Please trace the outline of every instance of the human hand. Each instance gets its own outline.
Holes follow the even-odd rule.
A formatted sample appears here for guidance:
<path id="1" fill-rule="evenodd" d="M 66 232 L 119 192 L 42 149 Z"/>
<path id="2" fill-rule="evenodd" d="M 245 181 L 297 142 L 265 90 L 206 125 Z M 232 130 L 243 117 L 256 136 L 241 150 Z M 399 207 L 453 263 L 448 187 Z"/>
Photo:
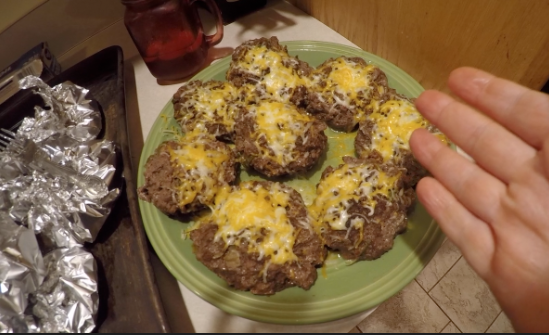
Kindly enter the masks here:
<path id="1" fill-rule="evenodd" d="M 468 105 L 458 102 L 449 96 L 437 91 L 426 91 L 416 101 L 417 109 L 464 151 L 473 158 L 473 162 L 444 145 L 426 130 L 416 130 L 409 143 L 416 158 L 434 176 L 422 179 L 417 186 L 418 197 L 451 241 L 455 243 L 471 266 L 488 284 L 517 332 L 549 332 L 549 96 L 473 68 L 459 68 L 451 73 L 448 83 L 449 88 Z"/>

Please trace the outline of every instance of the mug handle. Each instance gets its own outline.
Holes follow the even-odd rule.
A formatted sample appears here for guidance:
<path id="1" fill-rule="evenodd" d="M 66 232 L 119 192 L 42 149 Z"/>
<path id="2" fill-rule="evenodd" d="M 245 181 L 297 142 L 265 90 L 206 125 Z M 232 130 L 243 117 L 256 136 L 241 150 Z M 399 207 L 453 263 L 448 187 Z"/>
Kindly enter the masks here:
<path id="1" fill-rule="evenodd" d="M 217 44 L 222 40 L 224 32 L 224 27 L 223 25 L 221 12 L 218 7 L 214 0 L 195 0 L 190 3 L 198 1 L 203 1 L 208 7 L 211 14 L 215 16 L 216 20 L 216 33 L 213 35 L 209 35 L 205 36 L 205 41 L 208 47 L 211 47 Z"/>

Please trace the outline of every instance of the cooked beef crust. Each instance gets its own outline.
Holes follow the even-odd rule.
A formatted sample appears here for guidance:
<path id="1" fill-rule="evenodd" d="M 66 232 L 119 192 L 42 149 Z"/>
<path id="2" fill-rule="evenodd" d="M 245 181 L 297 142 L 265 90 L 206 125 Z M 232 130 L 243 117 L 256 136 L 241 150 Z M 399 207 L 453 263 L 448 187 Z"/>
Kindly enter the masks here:
<path id="1" fill-rule="evenodd" d="M 376 150 L 370 150 L 372 143 L 372 136 L 375 124 L 372 120 L 365 120 L 360 123 L 354 144 L 356 153 L 358 157 L 366 159 L 372 163 L 381 164 L 383 163 L 382 155 Z M 420 179 L 428 175 L 428 171 L 417 161 L 410 150 L 401 149 L 400 153 L 398 158 L 393 159 L 390 163 L 397 165 L 405 169 L 403 179 L 405 187 L 415 187 Z M 406 100 L 412 102 L 415 100 L 403 96 L 393 91 L 388 100 Z M 435 133 L 439 132 L 435 126 L 430 125 L 426 128 L 430 133 Z"/>
<path id="2" fill-rule="evenodd" d="M 377 202 L 373 215 L 369 216 L 370 210 L 360 203 L 366 199 L 350 200 L 352 204 L 348 210 L 349 216 L 347 223 L 349 228 L 352 220 L 359 217 L 367 219 L 363 226 L 362 231 L 355 228 L 350 228 L 350 233 L 346 230 L 334 230 L 327 224 L 323 224 L 323 237 L 328 248 L 339 252 L 344 259 L 353 260 L 375 260 L 393 248 L 395 236 L 405 231 L 407 224 L 407 211 L 413 203 L 415 196 L 413 189 L 404 187 L 404 181 L 400 180 L 398 186 L 403 192 L 399 200 L 390 200 L 379 194 L 374 197 Z M 345 164 L 355 165 L 366 164 L 368 160 L 351 157 L 344 157 Z M 400 169 L 389 165 L 380 166 L 390 176 L 399 173 Z M 322 179 L 333 172 L 335 168 L 329 167 L 322 173 Z"/>
<path id="3" fill-rule="evenodd" d="M 307 62 L 302 61 L 297 57 L 290 56 L 286 46 L 280 45 L 278 38 L 275 36 L 268 38 L 261 38 L 247 41 L 236 48 L 232 56 L 232 62 L 226 76 L 227 80 L 237 87 L 242 87 L 247 84 L 250 84 L 258 87 L 253 94 L 260 97 L 258 88 L 265 90 L 265 83 L 262 82 L 264 76 L 271 72 L 270 68 L 264 69 L 262 75 L 257 75 L 241 70 L 237 65 L 243 62 L 247 53 L 254 48 L 260 47 L 264 47 L 281 55 L 283 59 L 282 63 L 285 67 L 293 69 L 294 73 L 301 77 L 309 77 L 313 70 Z M 303 85 L 293 88 L 288 88 L 288 94 L 292 103 L 299 107 L 306 107 L 309 93 L 309 88 Z"/>
<path id="4" fill-rule="evenodd" d="M 144 175 L 145 179 L 145 184 L 138 189 L 138 196 L 143 200 L 151 203 L 160 210 L 168 215 L 172 215 L 187 214 L 201 210 L 206 207 L 200 200 L 196 198 L 190 203 L 184 206 L 179 206 L 176 201 L 175 190 L 179 188 L 180 184 L 187 182 L 177 177 L 183 167 L 174 166 L 171 162 L 168 152 L 169 147 L 174 151 L 182 145 L 174 141 L 168 141 L 163 143 L 157 148 L 155 153 L 149 157 L 146 163 Z M 224 180 L 228 183 L 232 183 L 236 180 L 239 166 L 231 150 L 226 144 L 215 141 L 208 141 L 205 146 L 206 150 L 219 151 L 223 150 L 230 153 L 230 159 L 219 166 L 216 175 L 224 175 Z M 205 183 L 201 192 L 205 192 Z"/>
<path id="5" fill-rule="evenodd" d="M 161 211 L 169 215 L 175 215 L 178 211 L 178 206 L 173 195 L 173 190 L 175 189 L 177 181 L 174 177 L 175 173 L 175 169 L 171 164 L 169 154 L 160 146 L 153 155 L 150 156 L 146 162 L 144 175 L 146 184 L 138 189 L 139 198 L 143 200 L 151 203 Z M 176 147 L 178 143 L 168 142 L 162 145 Z"/>
<path id="6" fill-rule="evenodd" d="M 326 122 L 331 128 L 342 131 L 350 132 L 356 129 L 358 123 L 355 117 L 358 112 L 358 108 L 364 109 L 366 115 L 370 114 L 372 111 L 368 106 L 371 100 L 374 99 L 383 102 L 393 96 L 397 95 L 396 91 L 388 87 L 388 81 L 384 72 L 380 68 L 375 68 L 371 74 L 372 78 L 371 84 L 372 88 L 370 95 L 364 95 L 364 92 L 359 92 L 356 100 L 351 103 L 351 108 L 337 103 L 331 98 L 332 93 L 323 93 L 323 89 L 328 85 L 326 80 L 333 70 L 335 58 L 330 58 L 318 67 L 316 74 L 323 78 L 316 85 L 311 88 L 307 101 L 307 112 Z M 343 57 L 346 59 L 356 63 L 364 67 L 368 66 L 365 60 L 359 57 Z M 338 92 L 333 92 L 340 100 L 344 97 Z"/>
<path id="7" fill-rule="evenodd" d="M 234 140 L 234 127 L 225 125 L 223 116 L 227 114 L 233 117 L 232 112 L 237 109 L 240 104 L 243 97 L 241 94 L 235 97 L 228 96 L 225 100 L 227 107 L 223 110 L 217 110 L 213 111 L 215 115 L 213 120 L 207 120 L 202 117 L 204 112 L 200 110 L 193 104 L 186 104 L 187 101 L 192 100 L 195 92 L 203 87 L 208 87 L 213 90 L 222 88 L 225 84 L 222 82 L 213 80 L 205 82 L 198 80 L 194 80 L 180 87 L 177 92 L 173 95 L 172 102 L 174 105 L 174 117 L 181 127 L 183 132 L 188 133 L 196 129 L 198 125 L 203 124 L 207 133 L 215 135 L 218 140 L 230 142 Z"/>
<path id="8" fill-rule="evenodd" d="M 237 114 L 235 127 L 236 137 L 235 143 L 236 149 L 240 156 L 243 164 L 252 168 L 262 174 L 271 177 L 294 175 L 307 171 L 314 166 L 325 151 L 327 146 L 327 138 L 324 132 L 326 126 L 323 122 L 313 119 L 312 124 L 306 133 L 307 139 L 306 144 L 301 137 L 298 138 L 293 151 L 294 160 L 285 165 L 279 164 L 275 159 L 275 153 L 270 149 L 264 137 L 254 135 L 257 124 L 254 117 L 250 113 L 248 109 L 243 108 Z M 271 155 L 270 157 L 264 157 L 253 143 L 259 143 L 262 147 L 267 148 Z"/>
<path id="9" fill-rule="evenodd" d="M 227 247 L 222 239 L 215 241 L 215 235 L 221 222 L 204 222 L 196 229 L 192 231 L 190 235 L 193 242 L 193 250 L 198 260 L 224 280 L 234 289 L 249 291 L 254 294 L 263 295 L 271 295 L 288 287 L 297 286 L 307 290 L 312 286 L 317 277 L 316 267 L 322 264 L 326 255 L 326 250 L 320 238 L 312 229 L 308 230 L 301 227 L 297 222 L 307 220 L 308 215 L 307 210 L 299 193 L 289 187 L 285 187 L 291 195 L 289 205 L 286 209 L 289 220 L 294 227 L 299 231 L 292 250 L 299 260 L 280 265 L 276 264 L 270 264 L 265 275 L 263 270 L 270 257 L 259 260 L 259 255 L 255 253 L 248 253 L 248 242 Z M 255 182 L 261 184 L 268 189 L 270 182 Z"/>
<path id="10" fill-rule="evenodd" d="M 375 124 L 372 120 L 366 120 L 360 124 L 355 140 L 355 150 L 358 156 L 365 159 L 370 162 L 377 164 L 383 164 L 383 156 L 376 150 L 370 150 L 372 142 L 372 135 Z M 407 187 L 414 187 L 420 179 L 426 176 L 428 172 L 414 157 L 410 150 L 401 149 L 399 158 L 390 162 L 405 169 L 403 177 L 404 185 Z"/>

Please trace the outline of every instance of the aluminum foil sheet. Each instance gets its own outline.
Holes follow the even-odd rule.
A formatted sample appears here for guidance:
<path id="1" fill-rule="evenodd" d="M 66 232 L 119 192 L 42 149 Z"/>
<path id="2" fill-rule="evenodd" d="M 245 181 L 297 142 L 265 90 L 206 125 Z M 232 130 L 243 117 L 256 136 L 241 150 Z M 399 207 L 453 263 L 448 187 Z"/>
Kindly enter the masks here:
<path id="1" fill-rule="evenodd" d="M 100 106 L 89 99 L 88 90 L 68 82 L 50 88 L 38 77 L 30 76 L 19 81 L 22 89 L 33 88 L 44 100 L 46 108 L 35 106 L 35 118 L 24 118 L 8 147 L 0 152 L 0 333 L 11 332 L 90 332 L 94 330 L 98 304 L 96 264 L 94 258 L 82 245 L 86 242 L 93 242 L 103 225 L 120 193 L 120 189 L 111 187 L 116 171 L 116 148 L 113 142 L 97 139 L 102 125 Z M 43 168 L 52 165 L 57 169 Z"/>

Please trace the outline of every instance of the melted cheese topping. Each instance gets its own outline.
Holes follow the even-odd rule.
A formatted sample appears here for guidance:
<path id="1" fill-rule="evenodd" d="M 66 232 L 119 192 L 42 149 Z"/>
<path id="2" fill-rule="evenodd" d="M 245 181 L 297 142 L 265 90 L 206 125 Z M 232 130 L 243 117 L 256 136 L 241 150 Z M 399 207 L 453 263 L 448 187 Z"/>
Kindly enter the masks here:
<path id="1" fill-rule="evenodd" d="M 307 141 L 307 132 L 314 120 L 307 115 L 301 113 L 293 106 L 279 102 L 263 101 L 254 107 L 250 106 L 250 110 L 255 119 L 257 125 L 255 131 L 252 137 L 256 139 L 255 144 L 263 157 L 274 159 L 279 164 L 283 166 L 288 164 L 294 160 L 293 152 L 297 140 L 300 136 L 303 142 Z M 269 149 L 260 145 L 259 140 L 264 137 Z M 275 156 L 270 152 L 270 148 Z"/>
<path id="2" fill-rule="evenodd" d="M 214 82 L 206 82 L 200 86 L 191 88 L 191 95 L 186 91 L 182 93 L 186 99 L 182 102 L 183 108 L 182 113 L 176 112 L 176 119 L 185 127 L 184 131 L 187 132 L 196 129 L 200 131 L 206 131 L 205 125 L 209 123 L 223 124 L 228 131 L 232 131 L 234 127 L 234 116 L 238 106 L 238 89 L 228 82 Z M 220 134 L 212 134 L 216 136 Z"/>
<path id="3" fill-rule="evenodd" d="M 222 190 L 215 199 L 215 204 L 212 209 L 212 220 L 218 224 L 218 230 L 215 237 L 216 241 L 223 240 L 227 246 L 234 245 L 239 245 L 244 242 L 248 242 L 248 253 L 256 253 L 260 255 L 258 259 L 269 258 L 269 264 L 282 264 L 292 261 L 297 260 L 297 256 L 293 253 L 293 248 L 298 231 L 289 221 L 286 209 L 289 205 L 290 195 L 277 183 L 271 183 L 269 189 L 252 182 L 243 182 L 239 188 L 232 191 L 227 187 Z"/>
<path id="4" fill-rule="evenodd" d="M 171 165 L 175 167 L 176 175 L 180 182 L 174 193 L 177 204 L 181 207 L 191 203 L 197 198 L 204 205 L 212 204 L 217 193 L 220 187 L 226 184 L 224 176 L 220 169 L 224 163 L 230 160 L 230 152 L 227 150 L 207 150 L 206 143 L 211 140 L 196 136 L 192 139 L 188 139 L 176 149 L 167 146 L 167 151 L 170 156 Z"/>
<path id="5" fill-rule="evenodd" d="M 381 105 L 380 108 L 368 116 L 375 124 L 372 136 L 372 144 L 371 149 L 376 150 L 380 152 L 385 162 L 394 157 L 398 157 L 402 149 L 410 150 L 409 141 L 413 131 L 419 128 L 427 128 L 430 124 L 419 112 L 411 102 L 405 101 L 390 100 Z M 445 136 L 440 133 L 435 133 L 443 142 L 447 143 Z"/>
<path id="6" fill-rule="evenodd" d="M 252 91 L 259 93 L 261 99 L 272 99 L 283 102 L 289 103 L 293 91 L 297 86 L 308 86 L 308 78 L 300 76 L 294 68 L 285 66 L 284 63 L 291 65 L 297 65 L 298 61 L 289 55 L 271 50 L 264 46 L 250 48 L 245 54 L 243 60 L 236 63 L 231 64 L 232 68 L 251 74 L 259 78 L 259 80 L 256 85 L 248 85 L 247 90 L 251 92 L 247 94 L 249 98 L 253 99 L 255 95 Z M 265 89 L 260 85 L 264 83 Z"/>
<path id="7" fill-rule="evenodd" d="M 369 216 L 373 215 L 376 206 L 376 202 L 374 196 L 379 194 L 384 196 L 390 201 L 395 200 L 396 184 L 400 177 L 400 173 L 394 176 L 388 176 L 385 172 L 381 171 L 371 164 L 366 164 L 355 166 L 344 164 L 338 168 L 321 180 L 317 187 L 317 197 L 314 203 L 310 208 L 311 215 L 316 219 L 316 227 L 322 229 L 322 225 L 327 225 L 334 230 L 348 230 L 351 228 L 361 229 L 366 221 L 366 217 L 356 217 L 349 221 L 351 216 L 348 212 L 353 203 L 353 200 L 365 208 L 369 209 Z"/>
<path id="8" fill-rule="evenodd" d="M 372 82 L 372 73 L 378 68 L 374 65 L 370 65 L 364 66 L 343 57 L 339 57 L 333 61 L 325 64 L 316 70 L 313 76 L 313 80 L 325 101 L 333 106 L 332 108 L 337 105 L 341 105 L 349 109 L 356 110 L 355 120 L 360 120 L 365 113 L 362 99 L 358 99 L 360 95 L 364 99 L 369 100 L 372 95 L 373 89 L 377 89 L 376 85 Z M 331 71 L 328 76 L 324 75 L 324 71 L 327 67 L 331 67 Z M 322 81 L 327 84 L 323 87 L 318 84 Z"/>

